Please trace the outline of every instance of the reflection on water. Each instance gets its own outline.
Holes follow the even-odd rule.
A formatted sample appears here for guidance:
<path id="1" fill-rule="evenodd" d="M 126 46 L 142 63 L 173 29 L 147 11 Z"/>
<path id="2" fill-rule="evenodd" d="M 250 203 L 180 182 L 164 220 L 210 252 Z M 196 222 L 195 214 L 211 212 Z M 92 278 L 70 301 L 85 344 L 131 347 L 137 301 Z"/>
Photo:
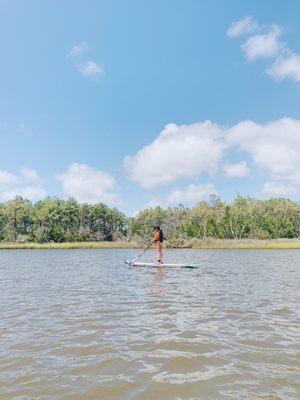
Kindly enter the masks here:
<path id="1" fill-rule="evenodd" d="M 0 399 L 90 399 L 144 399 L 248 399 L 283 400 L 300 399 L 300 253 L 296 251 L 235 251 L 171 250 L 166 252 L 166 260 L 200 262 L 202 267 L 196 270 L 186 269 L 173 269 L 129 268 L 122 261 L 136 255 L 136 250 L 43 250 L 39 251 L 1 251 L 0 256 Z M 154 253 L 148 252 L 146 256 L 151 261 Z"/>
<path id="2" fill-rule="evenodd" d="M 152 282 L 153 280 L 152 291 L 153 293 L 158 292 L 163 292 L 165 289 L 163 284 L 162 283 L 164 276 L 164 269 L 162 266 L 161 268 L 157 268 L 153 274 L 153 277 Z"/>

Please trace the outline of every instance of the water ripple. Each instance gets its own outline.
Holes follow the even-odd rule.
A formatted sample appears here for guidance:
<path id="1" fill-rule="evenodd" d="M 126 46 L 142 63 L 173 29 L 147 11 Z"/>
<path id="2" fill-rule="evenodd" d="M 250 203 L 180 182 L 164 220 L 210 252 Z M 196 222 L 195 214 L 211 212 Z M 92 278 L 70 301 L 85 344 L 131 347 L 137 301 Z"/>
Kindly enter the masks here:
<path id="1" fill-rule="evenodd" d="M 1 251 L 0 268 L 1 273 L 0 288 L 0 400 L 55 400 L 104 399 L 145 400 L 162 399 L 203 400 L 234 399 L 295 400 L 300 398 L 300 270 L 299 251 L 234 251 L 168 250 L 166 256 L 171 262 L 185 259 L 203 264 L 199 270 L 130 268 L 122 262 L 137 253 L 130 250 L 50 250 L 46 251 Z M 154 252 L 149 252 L 147 256 L 150 262 Z"/>

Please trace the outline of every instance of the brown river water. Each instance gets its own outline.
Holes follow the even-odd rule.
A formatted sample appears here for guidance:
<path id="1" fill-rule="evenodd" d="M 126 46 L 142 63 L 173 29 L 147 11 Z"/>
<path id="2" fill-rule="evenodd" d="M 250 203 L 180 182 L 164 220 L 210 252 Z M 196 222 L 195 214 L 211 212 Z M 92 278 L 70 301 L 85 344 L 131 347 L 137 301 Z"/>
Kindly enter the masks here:
<path id="1" fill-rule="evenodd" d="M 137 256 L 138 250 L 13 250 L 0 252 L 0 400 L 40 400 L 73 399 L 101 400 L 120 399 L 162 400 L 231 399 L 300 400 L 300 251 L 192 250 L 166 250 L 166 261 L 174 262 L 191 261 L 201 263 L 200 269 L 160 269 L 126 266 L 123 261 Z M 144 259 L 153 260 L 154 252 L 148 252 Z"/>

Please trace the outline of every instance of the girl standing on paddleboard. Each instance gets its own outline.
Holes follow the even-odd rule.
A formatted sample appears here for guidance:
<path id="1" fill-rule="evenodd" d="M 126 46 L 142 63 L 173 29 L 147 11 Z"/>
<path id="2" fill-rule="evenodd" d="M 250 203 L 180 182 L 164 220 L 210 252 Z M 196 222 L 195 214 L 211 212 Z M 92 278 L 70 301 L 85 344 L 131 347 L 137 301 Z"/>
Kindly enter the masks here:
<path id="1" fill-rule="evenodd" d="M 162 248 L 164 236 L 163 238 L 163 232 L 161 228 L 157 225 L 154 229 L 154 242 L 157 247 L 158 251 L 158 263 L 162 264 L 163 262 L 163 257 Z"/>

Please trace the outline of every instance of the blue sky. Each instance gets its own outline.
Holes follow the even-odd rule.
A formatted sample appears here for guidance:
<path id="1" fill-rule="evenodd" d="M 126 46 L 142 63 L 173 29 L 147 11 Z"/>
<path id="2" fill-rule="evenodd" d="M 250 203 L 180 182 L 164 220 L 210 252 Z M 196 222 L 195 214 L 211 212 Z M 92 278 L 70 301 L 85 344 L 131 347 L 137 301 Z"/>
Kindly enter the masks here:
<path id="1" fill-rule="evenodd" d="M 5 201 L 18 193 L 35 201 L 46 196 L 75 197 L 81 202 L 104 201 L 130 214 L 150 205 L 174 205 L 180 202 L 191 206 L 214 191 L 229 201 L 238 193 L 260 197 L 283 196 L 298 198 L 300 186 L 300 91 L 300 29 L 298 21 L 300 3 L 296 1 L 189 1 L 110 0 L 106 1 L 31 1 L 1 0 L 0 5 L 0 42 L 1 50 L 0 73 L 0 200 Z"/>

